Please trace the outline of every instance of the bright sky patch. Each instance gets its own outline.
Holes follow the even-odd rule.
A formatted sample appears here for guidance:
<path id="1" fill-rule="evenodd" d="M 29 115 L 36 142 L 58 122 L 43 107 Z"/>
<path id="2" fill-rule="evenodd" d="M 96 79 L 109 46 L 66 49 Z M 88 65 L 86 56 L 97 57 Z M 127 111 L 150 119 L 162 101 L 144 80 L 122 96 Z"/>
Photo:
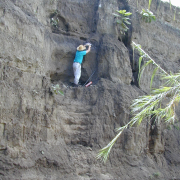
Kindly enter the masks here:
<path id="1" fill-rule="evenodd" d="M 171 2 L 172 5 L 180 7 L 180 0 L 171 0 Z M 169 0 L 161 0 L 165 2 L 170 2 Z"/>

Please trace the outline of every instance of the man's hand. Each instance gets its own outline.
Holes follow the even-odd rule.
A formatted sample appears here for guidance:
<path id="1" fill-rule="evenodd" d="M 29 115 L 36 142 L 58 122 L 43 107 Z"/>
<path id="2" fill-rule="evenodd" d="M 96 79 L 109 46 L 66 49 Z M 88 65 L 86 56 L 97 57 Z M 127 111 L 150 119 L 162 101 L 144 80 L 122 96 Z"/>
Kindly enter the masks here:
<path id="1" fill-rule="evenodd" d="M 89 53 L 91 49 L 91 44 L 90 43 L 86 43 L 85 46 L 89 46 L 87 51 L 85 52 L 88 53 Z"/>
<path id="2" fill-rule="evenodd" d="M 87 43 L 83 46 L 91 46 L 91 43 Z"/>

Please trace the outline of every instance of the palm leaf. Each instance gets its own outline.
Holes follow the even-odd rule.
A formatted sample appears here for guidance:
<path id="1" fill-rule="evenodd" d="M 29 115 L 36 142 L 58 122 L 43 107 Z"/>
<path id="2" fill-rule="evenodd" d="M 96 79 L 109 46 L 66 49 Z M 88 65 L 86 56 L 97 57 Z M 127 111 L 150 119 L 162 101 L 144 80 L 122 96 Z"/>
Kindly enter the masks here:
<path id="1" fill-rule="evenodd" d="M 153 80 L 154 80 L 154 76 L 155 76 L 158 69 L 158 67 L 156 67 L 153 72 L 152 76 L 151 77 L 150 89 L 151 89 Z"/>
<path id="2" fill-rule="evenodd" d="M 151 60 L 150 60 L 148 61 L 141 67 L 139 77 L 138 75 L 139 82 L 140 84 L 140 80 L 145 68 L 150 64 L 154 62 Z"/>
<path id="3" fill-rule="evenodd" d="M 128 128 L 129 125 L 132 126 L 136 124 L 138 125 L 142 123 L 141 122 L 147 118 L 155 118 L 155 120 L 160 119 L 164 119 L 166 123 L 167 122 L 174 122 L 175 120 L 175 105 L 179 104 L 180 98 L 180 85 L 179 83 L 174 87 L 161 87 L 158 89 L 153 90 L 151 95 L 148 95 L 142 96 L 134 100 L 131 106 L 131 113 L 133 114 L 133 118 L 124 126 L 116 129 L 116 131 L 120 131 L 119 132 L 111 142 L 104 148 L 100 150 L 98 156 L 96 157 L 102 159 L 105 163 L 113 146 L 116 141 L 124 130 Z M 161 108 L 161 104 L 166 95 L 170 93 L 174 94 L 173 98 L 171 100 L 167 105 L 165 108 Z M 172 78 L 177 77 L 173 75 L 174 76 L 169 75 L 169 79 Z"/>
<path id="4" fill-rule="evenodd" d="M 174 17 L 174 22 L 176 18 L 176 8 L 175 6 Z"/>
<path id="5" fill-rule="evenodd" d="M 171 0 L 169 0 L 170 6 L 170 11 L 171 9 L 171 5 L 172 7 Z"/>
<path id="6" fill-rule="evenodd" d="M 155 60 L 153 60 L 154 59 L 150 57 L 141 47 L 141 46 L 132 41 L 132 45 L 135 46 L 136 49 L 138 49 L 139 53 L 144 55 L 144 57 L 146 57 L 152 60 L 153 62 L 152 62 L 155 66 L 159 67 L 160 71 L 161 69 L 162 74 L 168 75 L 169 77 L 169 74 L 162 68 L 161 67 L 161 66 L 157 64 Z"/>
<path id="7" fill-rule="evenodd" d="M 141 65 L 143 57 L 144 56 L 140 56 L 139 59 L 139 72 L 140 74 Z"/>
<path id="8" fill-rule="evenodd" d="M 148 8 L 150 11 L 150 8 L 152 0 L 149 0 L 149 4 Z"/>
<path id="9" fill-rule="evenodd" d="M 58 92 L 62 95 L 64 96 L 64 92 L 60 90 Z"/>
<path id="10" fill-rule="evenodd" d="M 107 160 L 110 152 L 114 144 L 121 134 L 123 130 L 122 130 L 111 140 L 110 144 L 109 142 L 107 146 L 106 146 L 102 149 L 101 149 L 96 157 L 98 159 L 103 159 L 101 160 L 105 163 Z"/>
<path id="11" fill-rule="evenodd" d="M 156 68 L 153 72 L 153 74 L 151 80 L 151 85 L 158 68 L 164 76 L 161 77 L 170 82 L 167 84 L 171 84 L 174 86 L 163 86 L 159 88 L 153 90 L 150 95 L 141 96 L 133 101 L 132 105 L 131 106 L 131 113 L 133 117 L 131 119 L 127 124 L 122 127 L 117 128 L 118 133 L 111 141 L 107 146 L 100 150 L 97 156 L 98 159 L 102 159 L 105 163 L 113 146 L 116 141 L 125 129 L 136 124 L 138 125 L 144 120 L 147 118 L 155 118 L 155 120 L 164 119 L 166 123 L 167 122 L 174 122 L 176 118 L 175 115 L 175 106 L 177 106 L 180 100 L 180 82 L 178 81 L 180 78 L 180 73 L 174 74 L 171 73 L 169 74 L 158 65 L 145 51 L 141 49 L 139 45 L 138 45 L 133 42 L 133 48 L 135 47 L 136 48 L 142 53 L 142 57 L 145 56 L 150 59 L 150 60 L 146 62 L 146 63 L 141 69 L 141 74 L 145 67 L 151 63 L 153 63 L 156 67 Z M 161 107 L 161 105 L 164 101 L 166 97 L 169 93 L 170 97 L 170 101 L 166 104 L 164 108 Z"/>
<path id="12" fill-rule="evenodd" d="M 157 12 L 158 10 L 157 15 L 158 16 L 160 11 L 159 11 L 161 4 L 162 1 L 159 1 L 158 9 Z"/>

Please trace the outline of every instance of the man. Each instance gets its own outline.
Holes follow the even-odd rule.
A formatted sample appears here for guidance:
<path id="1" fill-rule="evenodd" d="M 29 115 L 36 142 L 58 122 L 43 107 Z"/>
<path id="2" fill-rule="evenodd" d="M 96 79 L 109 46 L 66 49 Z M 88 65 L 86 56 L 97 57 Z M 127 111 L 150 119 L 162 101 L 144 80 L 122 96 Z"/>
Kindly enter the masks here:
<path id="1" fill-rule="evenodd" d="M 79 82 L 79 80 L 81 76 L 81 66 L 83 59 L 84 55 L 85 55 L 90 52 L 91 48 L 91 44 L 89 43 L 88 43 L 84 45 L 79 45 L 77 48 L 76 54 L 75 57 L 73 64 L 74 78 L 74 83 L 75 87 L 77 87 Z M 88 50 L 86 50 L 86 46 L 88 46 Z"/>

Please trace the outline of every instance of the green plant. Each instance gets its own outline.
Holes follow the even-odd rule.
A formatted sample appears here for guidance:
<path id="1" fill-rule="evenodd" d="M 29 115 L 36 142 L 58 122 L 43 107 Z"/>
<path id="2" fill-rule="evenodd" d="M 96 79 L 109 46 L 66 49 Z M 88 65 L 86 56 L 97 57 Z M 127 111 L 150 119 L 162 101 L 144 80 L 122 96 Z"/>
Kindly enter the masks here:
<path id="1" fill-rule="evenodd" d="M 59 84 L 55 84 L 57 85 L 52 85 L 52 92 L 54 92 L 55 94 L 59 94 L 58 93 L 64 96 L 63 90 L 62 92 L 60 89 Z"/>
<path id="2" fill-rule="evenodd" d="M 149 175 L 149 178 L 150 180 L 154 178 L 153 177 L 152 175 Z"/>
<path id="3" fill-rule="evenodd" d="M 59 17 L 58 19 L 59 12 L 60 11 L 56 10 L 51 14 L 50 18 L 50 22 L 51 24 L 54 28 L 58 28 L 59 22 Z"/>
<path id="4" fill-rule="evenodd" d="M 168 130 L 171 130 L 171 126 L 169 124 L 167 127 Z"/>
<path id="5" fill-rule="evenodd" d="M 156 179 L 157 178 L 162 174 L 159 172 L 155 172 L 157 173 L 153 173 L 153 175 Z"/>
<path id="6" fill-rule="evenodd" d="M 149 3 L 148 10 L 150 10 L 150 8 L 152 0 L 149 0 Z"/>
<path id="7" fill-rule="evenodd" d="M 171 1 L 172 0 L 169 0 L 170 6 L 170 10 L 172 6 Z"/>
<path id="8" fill-rule="evenodd" d="M 113 146 L 116 141 L 120 136 L 124 130 L 134 125 L 139 125 L 144 120 L 151 120 L 152 118 L 156 120 L 163 120 L 169 123 L 174 123 L 176 118 L 175 109 L 178 104 L 180 100 L 180 73 L 172 74 L 173 73 L 168 73 L 149 56 L 141 47 L 142 46 L 135 44 L 137 43 L 132 42 L 133 50 L 134 54 L 134 48 L 138 50 L 140 55 L 139 60 L 139 84 L 140 82 L 141 76 L 144 70 L 149 64 L 153 64 L 155 68 L 151 77 L 150 88 L 152 85 L 153 79 L 158 71 L 161 76 L 162 80 L 167 81 L 163 85 L 158 88 L 153 90 L 149 95 L 141 96 L 133 101 L 131 108 L 132 117 L 128 123 L 123 126 L 116 129 L 117 135 L 103 148 L 99 152 L 96 158 L 106 162 L 106 161 Z M 127 31 L 128 29 L 123 18 L 125 17 L 126 10 L 116 11 L 121 15 L 114 14 L 117 18 L 117 24 L 120 24 L 121 31 L 124 35 L 124 31 Z M 148 10 L 142 10 L 141 14 L 146 22 L 150 22 L 156 18 L 150 10 L 152 0 L 149 0 Z M 143 58 L 147 59 L 142 67 L 142 63 Z M 160 174 L 155 172 L 154 177 L 158 177 Z M 171 0 L 169 0 L 170 4 L 170 10 L 171 8 Z M 171 129 L 171 125 L 166 128 Z M 127 13 L 127 16 L 129 16 L 130 14 Z M 125 19 L 128 21 L 130 18 Z M 131 24 L 129 21 L 127 24 Z M 138 0 L 137 1 L 137 7 L 138 5 Z M 174 18 L 175 21 L 175 15 Z"/>
<path id="9" fill-rule="evenodd" d="M 139 71 L 138 75 L 139 83 L 140 84 L 141 77 L 146 67 L 150 64 L 156 65 L 155 66 L 155 68 L 151 77 L 151 79 L 150 88 L 151 88 L 154 77 L 157 71 L 159 70 L 165 75 L 170 75 L 162 68 L 161 67 L 161 66 L 157 64 L 155 60 L 148 55 L 141 47 L 141 45 L 137 44 L 136 43 L 132 41 L 132 44 L 133 48 L 137 49 L 138 50 L 140 55 L 139 60 Z M 144 60 L 144 64 L 142 67 L 142 62 L 143 58 L 146 58 L 146 60 Z"/>
<path id="10" fill-rule="evenodd" d="M 158 69 L 161 75 L 162 79 L 166 81 L 166 83 L 162 86 L 156 89 L 152 90 L 150 94 L 148 95 L 141 96 L 133 101 L 132 105 L 131 106 L 131 111 L 132 117 L 130 121 L 125 125 L 116 129 L 117 133 L 117 134 L 108 145 L 101 149 L 98 154 L 97 157 L 98 159 L 102 159 L 105 163 L 107 159 L 111 150 L 111 149 L 116 141 L 120 136 L 124 130 L 134 125 L 140 125 L 142 121 L 147 120 L 151 120 L 152 118 L 156 121 L 161 120 L 159 119 L 163 120 L 168 123 L 174 123 L 174 122 L 176 118 L 175 109 L 178 104 L 180 100 L 180 73 L 173 74 L 169 74 L 150 57 L 140 46 L 133 42 L 132 45 L 136 47 L 142 56 L 144 56 L 149 59 L 140 69 L 141 74 L 145 67 L 152 63 L 155 67 L 156 71 L 153 72 L 153 77 Z M 152 83 L 152 78 L 151 81 Z"/>
<path id="11" fill-rule="evenodd" d="M 145 10 L 143 8 L 140 14 L 142 15 L 142 19 L 147 23 L 151 23 L 154 19 L 155 22 L 156 18 L 155 16 L 149 9 Z"/>
<path id="12" fill-rule="evenodd" d="M 122 34 L 126 34 L 125 33 L 129 28 L 126 26 L 132 23 L 129 22 L 130 19 L 127 17 L 129 16 L 133 13 L 127 12 L 125 11 L 127 10 L 120 10 L 115 12 L 117 12 L 117 14 L 113 13 L 113 14 L 116 18 L 116 22 L 119 26 L 121 35 Z"/>
<path id="13" fill-rule="evenodd" d="M 175 6 L 174 15 L 174 19 L 173 19 L 175 22 L 176 18 L 176 8 Z"/>
<path id="14" fill-rule="evenodd" d="M 50 22 L 53 27 L 57 28 L 58 27 L 59 19 L 57 18 L 51 18 Z"/>
<path id="15" fill-rule="evenodd" d="M 180 127 L 178 125 L 174 125 L 174 127 L 178 130 L 180 130 Z"/>

